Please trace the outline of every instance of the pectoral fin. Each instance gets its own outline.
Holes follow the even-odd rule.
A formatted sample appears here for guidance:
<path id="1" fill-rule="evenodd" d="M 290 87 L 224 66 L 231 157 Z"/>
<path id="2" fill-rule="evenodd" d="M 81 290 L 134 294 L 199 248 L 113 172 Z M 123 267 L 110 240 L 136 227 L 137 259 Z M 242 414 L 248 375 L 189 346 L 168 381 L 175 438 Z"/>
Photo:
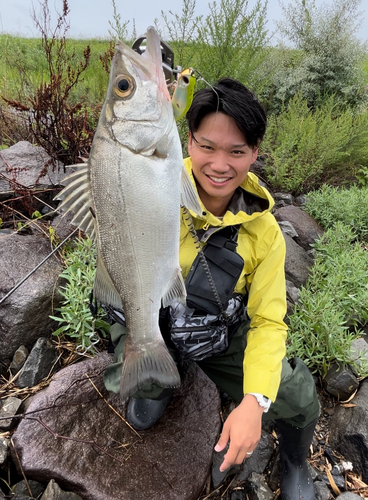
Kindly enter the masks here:
<path id="1" fill-rule="evenodd" d="M 203 215 L 202 214 L 202 209 L 199 201 L 198 196 L 195 190 L 188 174 L 184 166 L 183 165 L 182 176 L 182 183 L 181 198 L 182 204 L 187 208 L 195 213 L 199 216 Z"/>

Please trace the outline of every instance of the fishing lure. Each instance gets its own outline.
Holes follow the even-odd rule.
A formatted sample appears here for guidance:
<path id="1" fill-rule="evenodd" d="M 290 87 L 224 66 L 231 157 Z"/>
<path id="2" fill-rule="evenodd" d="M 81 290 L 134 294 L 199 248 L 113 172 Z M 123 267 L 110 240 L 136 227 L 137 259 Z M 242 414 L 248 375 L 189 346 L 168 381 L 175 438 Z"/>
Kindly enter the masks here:
<path id="1" fill-rule="evenodd" d="M 193 98 L 194 89 L 196 81 L 193 68 L 188 68 L 181 72 L 177 80 L 177 84 L 174 93 L 172 97 L 172 104 L 174 112 L 175 119 L 178 120 L 184 116 L 189 109 L 191 105 Z"/>

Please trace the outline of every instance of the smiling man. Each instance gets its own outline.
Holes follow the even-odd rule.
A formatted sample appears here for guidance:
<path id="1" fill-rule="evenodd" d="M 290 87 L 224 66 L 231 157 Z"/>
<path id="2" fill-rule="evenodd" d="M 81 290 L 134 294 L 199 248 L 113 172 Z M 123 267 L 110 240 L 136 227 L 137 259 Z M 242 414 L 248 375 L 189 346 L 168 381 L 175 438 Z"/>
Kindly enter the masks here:
<path id="1" fill-rule="evenodd" d="M 258 148 L 266 129 L 266 116 L 255 95 L 237 80 L 222 79 L 213 88 L 197 91 L 187 115 L 189 130 L 188 158 L 184 162 L 188 174 L 198 193 L 202 206 L 201 218 L 183 208 L 180 241 L 180 263 L 187 291 L 187 304 L 173 303 L 162 315 L 160 326 L 169 350 L 176 361 L 181 358 L 196 362 L 215 383 L 238 403 L 225 422 L 215 450 L 219 452 L 230 445 L 219 470 L 224 472 L 234 464 L 239 464 L 253 453 L 260 439 L 263 420 L 274 420 L 279 431 L 281 467 L 280 486 L 282 500 L 311 500 L 316 497 L 306 461 L 319 411 L 314 381 L 305 364 L 299 358 L 285 359 L 287 328 L 283 320 L 286 312 L 286 298 L 284 268 L 285 242 L 279 227 L 271 211 L 274 203 L 268 191 L 259 185 L 257 177 L 248 171 L 258 155 Z M 161 417 L 173 391 L 157 387 L 152 383 L 143 388 L 130 399 L 126 419 L 138 430 L 148 429 Z M 118 392 L 125 333 L 124 325 L 117 323 L 110 328 L 115 347 L 115 363 L 105 371 L 105 384 L 108 389 Z"/>

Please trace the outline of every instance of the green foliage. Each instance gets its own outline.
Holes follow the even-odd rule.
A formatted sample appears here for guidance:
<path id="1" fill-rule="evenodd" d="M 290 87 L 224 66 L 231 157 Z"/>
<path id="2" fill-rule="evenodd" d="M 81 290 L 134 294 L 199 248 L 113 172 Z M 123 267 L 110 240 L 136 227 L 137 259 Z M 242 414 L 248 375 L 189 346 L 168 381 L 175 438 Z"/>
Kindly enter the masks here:
<path id="1" fill-rule="evenodd" d="M 300 356 L 311 369 L 325 375 L 331 363 L 336 360 L 346 364 L 353 362 L 350 352 L 351 342 L 360 336 L 357 327 L 368 323 L 368 253 L 367 248 L 356 240 L 356 235 L 353 230 L 338 221 L 334 227 L 328 230 L 314 246 L 316 251 L 316 258 L 306 287 L 301 290 L 300 299 L 296 306 L 293 314 L 289 317 L 290 325 L 289 329 L 288 356 Z M 356 368 L 363 377 L 368 374 L 367 366 L 362 365 L 362 369 Z"/>
<path id="2" fill-rule="evenodd" d="M 94 345 L 99 338 L 99 333 L 103 336 L 109 332 L 109 325 L 104 319 L 104 313 L 100 308 L 94 320 L 89 307 L 90 295 L 93 285 L 95 273 L 96 257 L 96 253 L 91 239 L 82 239 L 77 242 L 75 246 L 66 258 L 66 269 L 59 275 L 66 280 L 66 284 L 62 286 L 60 292 L 63 297 L 62 306 L 56 309 L 60 314 L 59 316 L 49 316 L 61 325 L 53 334 L 60 337 L 68 336 L 74 340 L 78 351 L 83 354 L 88 351 L 94 353 Z"/>
<path id="3" fill-rule="evenodd" d="M 359 114 L 355 115 L 349 109 L 337 115 L 335 99 L 330 97 L 324 105 L 314 110 L 309 109 L 307 101 L 299 93 L 290 102 L 287 108 L 278 115 L 270 115 L 268 123 L 268 128 L 261 149 L 267 157 L 266 172 L 270 183 L 274 188 L 286 190 L 296 194 L 318 188 L 324 183 L 333 183 L 342 184 L 355 178 L 357 171 L 368 166 L 368 110 Z"/>
<path id="4" fill-rule="evenodd" d="M 325 185 L 318 190 L 308 193 L 307 201 L 303 208 L 326 229 L 333 228 L 336 224 L 341 222 L 352 231 L 354 232 L 359 240 L 368 241 L 368 187 L 360 188 L 354 184 L 348 189 L 342 189 L 331 186 Z"/>
<path id="5" fill-rule="evenodd" d="M 198 46 L 197 59 L 198 69 L 209 82 L 213 83 L 221 77 L 230 76 L 244 82 L 249 86 L 252 86 L 252 76 L 263 60 L 266 54 L 265 47 L 267 41 L 266 20 L 266 11 L 267 3 L 258 0 L 252 10 L 248 12 L 248 0 L 222 0 L 218 3 L 214 2 L 209 4 L 210 14 L 200 22 L 198 29 Z"/>
<path id="6" fill-rule="evenodd" d="M 337 103 L 344 109 L 348 106 L 353 107 L 364 106 L 368 103 L 367 78 L 362 64 L 366 56 L 366 49 L 354 35 L 358 27 L 357 20 L 360 14 L 357 10 L 361 0 L 337 0 L 329 7 L 324 4 L 320 8 L 316 7 L 313 0 L 295 0 L 287 6 L 283 6 L 285 20 L 278 24 L 280 31 L 292 42 L 299 52 L 299 57 L 294 58 L 287 54 L 281 67 L 275 72 L 273 84 L 269 91 L 268 99 L 273 101 L 274 111 L 279 112 L 283 103 L 288 103 L 291 98 L 300 92 L 307 101 L 309 107 L 314 108 L 323 103 L 327 96 L 334 95 Z"/>

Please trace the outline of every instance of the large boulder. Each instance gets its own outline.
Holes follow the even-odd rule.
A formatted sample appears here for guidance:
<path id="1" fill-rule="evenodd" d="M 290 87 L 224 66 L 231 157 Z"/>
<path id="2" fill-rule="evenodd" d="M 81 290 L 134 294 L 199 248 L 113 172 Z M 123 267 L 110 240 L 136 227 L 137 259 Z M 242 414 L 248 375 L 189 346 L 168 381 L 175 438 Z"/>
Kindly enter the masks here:
<path id="1" fill-rule="evenodd" d="M 306 284 L 309 276 L 309 271 L 313 264 L 313 260 L 302 247 L 295 242 L 293 238 L 284 233 L 283 234 L 285 239 L 286 245 L 285 274 L 287 280 L 293 283 L 295 287 L 299 288 Z"/>
<path id="2" fill-rule="evenodd" d="M 292 224 L 298 235 L 294 240 L 307 251 L 311 249 L 310 245 L 314 243 L 316 239 L 323 235 L 323 230 L 319 224 L 306 212 L 297 206 L 289 205 L 276 210 L 275 217 L 279 222 L 286 221 Z"/>
<path id="3" fill-rule="evenodd" d="M 3 302 L 0 308 L 0 360 L 10 359 L 18 348 L 23 345 L 30 350 L 35 342 L 40 337 L 48 337 L 56 323 L 48 317 L 60 303 L 60 296 L 58 289 L 60 282 L 59 274 L 62 270 L 62 265 L 56 256 L 52 256 L 11 295 Z M 4 297 L 8 292 L 34 269 L 51 251 L 50 242 L 41 235 L 31 235 L 23 236 L 15 234 L 0 236 L 0 265 L 1 269 L 0 292 L 0 299 Z"/>
<path id="4" fill-rule="evenodd" d="M 22 468 L 27 477 L 43 482 L 53 478 L 63 489 L 75 492 L 85 500 L 197 500 L 209 472 L 213 449 L 220 429 L 219 396 L 215 386 L 195 364 L 186 374 L 181 387 L 174 392 L 174 397 L 159 422 L 146 432 L 135 433 L 124 420 L 125 406 L 121 403 L 118 395 L 107 392 L 103 385 L 102 374 L 111 359 L 106 352 L 93 359 L 87 360 L 68 367 L 57 373 L 48 387 L 34 396 L 27 410 L 26 418 L 20 423 L 13 437 L 14 444 L 21 461 Z M 96 386 L 101 395 L 96 391 L 91 382 Z"/>
<path id="5" fill-rule="evenodd" d="M 16 183 L 27 188 L 42 190 L 60 184 L 65 174 L 62 166 L 59 162 L 55 165 L 51 158 L 42 147 L 33 145 L 26 141 L 20 141 L 9 148 L 2 151 L 0 159 L 0 196 L 0 201 L 12 195 L 17 188 Z"/>
<path id="6" fill-rule="evenodd" d="M 362 382 L 356 395 L 350 402 L 355 407 L 344 407 L 340 406 L 336 407 L 335 411 L 330 423 L 330 445 L 344 456 L 348 460 L 352 462 L 355 471 L 361 474 L 364 482 L 368 484 L 368 378 Z"/>

